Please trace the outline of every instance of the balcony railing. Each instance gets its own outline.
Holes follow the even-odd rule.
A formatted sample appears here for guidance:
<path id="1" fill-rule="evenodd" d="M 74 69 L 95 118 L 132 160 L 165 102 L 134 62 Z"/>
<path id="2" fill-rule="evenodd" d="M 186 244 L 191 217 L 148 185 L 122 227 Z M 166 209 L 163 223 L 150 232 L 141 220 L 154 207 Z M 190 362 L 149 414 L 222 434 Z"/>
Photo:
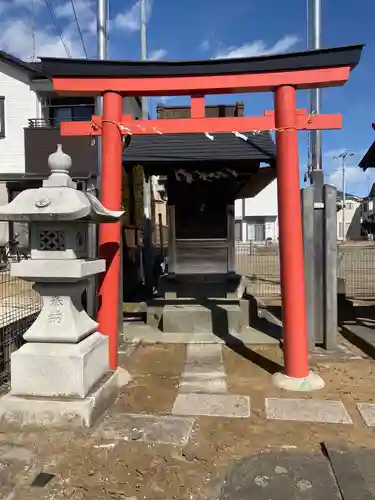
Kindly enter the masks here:
<path id="1" fill-rule="evenodd" d="M 58 128 L 61 120 L 57 120 L 52 118 L 47 119 L 43 118 L 33 118 L 28 120 L 28 127 L 31 128 L 48 128 L 46 129 L 54 128 Z"/>
<path id="2" fill-rule="evenodd" d="M 59 128 L 60 123 L 65 120 L 63 120 L 54 118 L 30 118 L 32 119 L 28 119 L 28 128 L 37 129 L 54 129 Z M 83 119 L 68 119 L 65 121 L 86 121 Z"/>

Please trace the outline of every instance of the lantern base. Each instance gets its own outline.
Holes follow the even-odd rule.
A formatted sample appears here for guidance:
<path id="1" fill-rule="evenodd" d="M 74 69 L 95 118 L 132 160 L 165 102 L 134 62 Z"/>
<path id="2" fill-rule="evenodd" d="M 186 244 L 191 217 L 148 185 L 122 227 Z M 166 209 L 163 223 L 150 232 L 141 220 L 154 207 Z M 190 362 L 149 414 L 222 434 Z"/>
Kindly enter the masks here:
<path id="1" fill-rule="evenodd" d="M 46 343 L 29 342 L 25 344 L 11 355 L 11 391 L 12 396 L 31 397 L 51 397 L 84 398 L 98 381 L 109 371 L 108 348 L 108 337 L 97 332 L 76 344 Z"/>
<path id="2" fill-rule="evenodd" d="M 84 399 L 48 398 L 30 398 L 14 396 L 9 394 L 4 396 L 0 399 L 0 422 L 4 424 L 21 426 L 31 425 L 35 425 L 43 427 L 75 428 L 89 427 L 93 425 L 96 421 L 116 399 L 120 387 L 127 384 L 130 380 L 130 375 L 120 367 L 117 371 L 108 373 L 93 389 Z"/>

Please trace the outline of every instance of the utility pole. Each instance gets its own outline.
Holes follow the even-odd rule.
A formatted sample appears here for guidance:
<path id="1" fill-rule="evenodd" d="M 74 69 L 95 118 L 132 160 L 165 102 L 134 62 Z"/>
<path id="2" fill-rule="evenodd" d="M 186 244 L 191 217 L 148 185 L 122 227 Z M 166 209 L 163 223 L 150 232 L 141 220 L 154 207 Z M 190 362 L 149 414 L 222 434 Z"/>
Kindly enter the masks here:
<path id="1" fill-rule="evenodd" d="M 152 293 L 153 279 L 153 259 L 152 236 L 152 198 L 151 194 L 152 186 L 152 178 L 144 172 L 143 179 L 143 200 L 144 230 L 143 245 L 144 253 L 143 257 L 144 273 L 145 286 L 148 293 Z M 141 53 L 141 58 L 143 61 L 147 60 L 147 0 L 140 0 L 140 31 Z M 149 117 L 149 96 L 142 96 L 142 118 L 147 121 Z"/>
<path id="2" fill-rule="evenodd" d="M 108 56 L 108 7 L 107 9 L 108 0 L 97 0 L 97 59 L 102 60 L 106 60 Z M 96 140 L 97 140 L 98 160 L 98 169 L 97 188 L 100 193 L 101 173 L 101 138 L 99 135 Z M 102 97 L 98 97 L 96 101 L 96 114 L 102 116 Z"/>
<path id="3" fill-rule="evenodd" d="M 107 59 L 108 35 L 107 37 L 108 29 L 107 30 L 108 11 L 107 6 L 108 0 L 97 0 L 97 59 L 103 60 Z M 96 277 L 89 278 L 89 286 L 87 290 L 87 312 L 92 318 L 96 317 L 97 309 L 97 296 Z M 97 175 L 96 182 L 86 186 L 87 191 L 100 196 L 101 188 L 101 135 L 95 138 L 97 146 Z M 98 225 L 90 224 L 88 229 L 89 251 L 89 258 L 96 258 L 98 254 Z M 102 117 L 102 97 L 96 98 L 96 114 Z"/>
<path id="4" fill-rule="evenodd" d="M 310 131 L 309 165 L 311 170 L 310 175 L 310 179 L 312 184 L 322 185 L 324 181 L 324 176 L 322 168 L 322 149 L 321 130 Z M 321 48 L 321 0 L 309 0 L 309 10 L 308 15 L 310 20 L 309 25 L 309 48 L 312 50 Z M 321 89 L 310 89 L 310 114 L 320 114 L 321 110 Z"/>
<path id="5" fill-rule="evenodd" d="M 346 161 L 348 157 L 354 156 L 355 153 L 347 151 L 343 151 L 340 155 L 333 157 L 341 162 L 342 184 L 342 239 L 344 243 L 346 240 L 346 229 L 345 225 L 346 223 L 345 216 L 346 194 Z"/>
<path id="6" fill-rule="evenodd" d="M 147 60 L 147 19 L 146 4 L 147 0 L 140 0 L 140 26 L 141 48 L 141 57 L 142 61 Z M 148 119 L 148 114 L 149 108 L 148 104 L 150 99 L 146 96 L 142 96 L 142 119 Z"/>

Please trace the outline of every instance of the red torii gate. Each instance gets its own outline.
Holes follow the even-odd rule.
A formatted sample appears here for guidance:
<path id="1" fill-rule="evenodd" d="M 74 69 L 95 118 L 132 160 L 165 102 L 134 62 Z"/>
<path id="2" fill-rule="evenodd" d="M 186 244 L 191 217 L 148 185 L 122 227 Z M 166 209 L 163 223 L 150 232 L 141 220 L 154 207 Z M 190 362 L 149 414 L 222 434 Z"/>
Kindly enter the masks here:
<path id="1" fill-rule="evenodd" d="M 52 77 L 54 89 L 61 94 L 103 96 L 103 117 L 93 116 L 91 122 L 61 123 L 61 135 L 102 135 L 101 202 L 111 210 L 121 210 L 122 154 L 122 136 L 129 134 L 219 133 L 276 130 L 279 228 L 285 375 L 303 382 L 309 375 L 302 230 L 298 152 L 298 130 L 339 129 L 342 125 L 341 115 L 325 115 L 309 116 L 305 110 L 296 110 L 296 90 L 342 85 L 349 79 L 350 70 L 359 62 L 362 46 L 351 47 L 277 56 L 227 61 L 214 61 L 186 63 L 186 67 L 195 64 L 198 69 L 181 74 L 182 63 L 157 63 L 159 74 L 147 73 L 147 66 L 155 68 L 155 63 L 137 63 L 137 68 L 119 76 L 119 62 L 63 60 L 42 58 L 42 65 Z M 120 277 L 120 224 L 101 224 L 99 238 L 100 256 L 107 259 L 107 269 L 101 284 L 99 294 L 101 300 L 98 318 L 101 332 L 110 336 L 110 368 L 117 369 L 118 310 Z M 260 92 L 273 91 L 275 111 L 265 112 L 265 117 L 205 118 L 204 96 L 210 94 Z M 123 113 L 123 96 L 160 96 L 191 95 L 191 119 L 133 121 Z M 273 60 L 277 61 L 276 68 L 252 71 L 251 64 Z M 287 57 L 294 57 L 294 64 L 286 62 Z M 135 63 L 122 62 L 124 69 Z M 296 63 L 297 57 L 304 58 L 305 63 Z M 232 71 L 227 71 L 231 61 L 234 66 Z M 306 64 L 307 56 L 315 59 Z M 206 75 L 201 69 L 205 65 Z M 280 61 L 284 57 L 284 67 Z"/>

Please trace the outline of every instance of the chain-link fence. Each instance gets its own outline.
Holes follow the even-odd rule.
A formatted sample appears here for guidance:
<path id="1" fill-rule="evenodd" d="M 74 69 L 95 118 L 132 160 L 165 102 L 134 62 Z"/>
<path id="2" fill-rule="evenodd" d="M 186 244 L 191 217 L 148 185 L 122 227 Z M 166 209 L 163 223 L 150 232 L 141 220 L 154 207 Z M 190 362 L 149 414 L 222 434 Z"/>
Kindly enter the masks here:
<path id="1" fill-rule="evenodd" d="M 345 282 L 345 290 L 347 298 L 375 298 L 375 244 L 367 245 L 349 245 L 340 245 L 338 255 L 338 277 L 344 278 Z"/>
<path id="2" fill-rule="evenodd" d="M 281 292 L 280 287 L 279 249 L 278 245 L 271 243 L 270 244 L 258 245 L 251 242 L 244 243 L 236 242 L 236 252 L 237 272 L 247 277 L 249 282 L 248 291 L 252 295 L 260 297 L 265 296 L 279 296 Z"/>
<path id="3" fill-rule="evenodd" d="M 19 348 L 23 341 L 23 335 L 35 320 L 41 308 L 41 298 L 32 288 L 32 284 L 23 280 L 11 277 L 9 271 L 2 271 L 0 274 L 0 384 L 9 378 L 10 370 L 10 358 L 13 351 Z"/>
<path id="4" fill-rule="evenodd" d="M 249 292 L 255 296 L 264 297 L 278 296 L 281 294 L 280 285 L 279 254 L 279 246 L 272 244 L 259 245 L 248 243 L 236 243 L 237 272 L 247 277 L 249 282 Z M 346 294 L 347 298 L 366 298 L 375 297 L 375 244 L 368 245 L 360 244 L 347 244 L 338 246 L 338 277 L 345 279 Z"/>

